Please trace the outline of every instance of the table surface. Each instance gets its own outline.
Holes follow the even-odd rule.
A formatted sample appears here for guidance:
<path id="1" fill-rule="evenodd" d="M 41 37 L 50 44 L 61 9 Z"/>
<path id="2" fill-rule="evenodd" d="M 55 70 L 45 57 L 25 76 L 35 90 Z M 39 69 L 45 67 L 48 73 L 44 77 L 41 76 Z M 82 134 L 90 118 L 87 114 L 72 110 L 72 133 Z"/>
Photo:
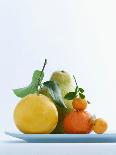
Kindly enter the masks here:
<path id="1" fill-rule="evenodd" d="M 116 155 L 116 143 L 66 143 L 48 143 L 50 144 L 42 143 L 27 143 L 21 140 L 19 140 L 15 138 L 10 137 L 6 135 L 2 134 L 0 140 L 0 155 L 27 155 L 47 155 L 45 154 L 50 155 L 71 155 L 75 154 L 88 155 Z"/>

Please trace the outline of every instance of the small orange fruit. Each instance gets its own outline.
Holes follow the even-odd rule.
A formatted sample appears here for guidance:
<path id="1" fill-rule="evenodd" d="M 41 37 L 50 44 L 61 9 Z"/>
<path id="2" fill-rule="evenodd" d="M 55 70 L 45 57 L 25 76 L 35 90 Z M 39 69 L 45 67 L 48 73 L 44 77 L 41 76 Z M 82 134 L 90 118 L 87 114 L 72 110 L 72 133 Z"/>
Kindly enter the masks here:
<path id="1" fill-rule="evenodd" d="M 107 123 L 104 119 L 100 118 L 99 118 L 95 120 L 93 125 L 93 129 L 95 133 L 100 134 L 104 133 L 107 129 L 108 128 L 108 124 Z"/>
<path id="2" fill-rule="evenodd" d="M 85 110 L 87 107 L 87 101 L 84 99 L 79 98 L 75 98 L 72 103 L 74 109 L 77 110 Z"/>
<path id="3" fill-rule="evenodd" d="M 65 133 L 74 134 L 86 134 L 91 132 L 92 131 L 92 127 L 91 118 L 92 117 L 91 114 L 85 111 L 74 111 L 69 113 L 65 116 L 64 123 L 64 131 Z"/>

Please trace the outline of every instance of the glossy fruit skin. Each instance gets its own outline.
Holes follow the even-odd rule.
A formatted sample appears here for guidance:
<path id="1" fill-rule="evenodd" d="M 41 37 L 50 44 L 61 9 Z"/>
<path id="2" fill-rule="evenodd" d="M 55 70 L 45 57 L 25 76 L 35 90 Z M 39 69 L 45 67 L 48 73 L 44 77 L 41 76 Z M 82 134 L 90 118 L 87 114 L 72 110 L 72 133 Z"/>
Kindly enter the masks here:
<path id="1" fill-rule="evenodd" d="M 99 118 L 95 120 L 94 123 L 93 128 L 94 132 L 98 134 L 102 134 L 107 130 L 108 126 L 107 122 L 103 119 L 101 118 Z"/>
<path id="2" fill-rule="evenodd" d="M 92 117 L 91 114 L 85 111 L 72 111 L 74 112 L 69 112 L 71 113 L 67 114 L 64 120 L 64 132 L 68 134 L 87 134 L 91 132 L 92 131 L 92 127 L 91 118 Z"/>
<path id="3" fill-rule="evenodd" d="M 45 134 L 50 133 L 53 131 L 57 124 L 58 120 L 58 112 L 56 107 L 52 101 L 47 97 L 43 95 L 40 95 L 32 94 L 23 98 L 17 105 L 14 112 L 14 120 L 16 125 L 18 129 L 24 133 L 37 134 Z"/>
<path id="4" fill-rule="evenodd" d="M 77 110 L 85 110 L 87 107 L 87 101 L 84 99 L 79 98 L 75 98 L 72 103 L 74 109 Z"/>

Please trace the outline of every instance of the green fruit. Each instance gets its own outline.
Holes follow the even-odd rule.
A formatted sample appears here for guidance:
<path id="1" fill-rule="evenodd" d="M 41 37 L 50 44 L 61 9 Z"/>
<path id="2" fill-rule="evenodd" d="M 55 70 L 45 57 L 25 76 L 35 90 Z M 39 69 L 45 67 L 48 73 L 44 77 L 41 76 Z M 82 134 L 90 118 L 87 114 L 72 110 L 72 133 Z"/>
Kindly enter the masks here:
<path id="1" fill-rule="evenodd" d="M 69 73 L 68 73 L 64 71 L 57 71 L 53 73 L 50 80 L 55 81 L 58 83 L 62 93 L 63 99 L 65 95 L 69 92 L 71 92 L 75 90 L 72 79 Z M 68 109 L 73 109 L 72 106 L 72 101 L 71 101 L 64 99 L 64 101 Z"/>
<path id="2" fill-rule="evenodd" d="M 72 111 L 73 107 L 72 108 L 72 103 L 71 99 L 70 101 L 66 99 L 64 99 L 64 96 L 69 92 L 74 91 L 75 89 L 73 85 L 72 79 L 69 73 L 68 73 L 64 71 L 57 71 L 53 73 L 50 79 L 50 80 L 55 81 L 57 82 L 61 90 L 62 94 L 62 96 L 64 100 L 65 106 L 66 104 L 67 109 L 63 108 L 59 106 L 56 106 L 58 110 L 59 115 L 58 122 L 57 126 L 53 132 L 54 133 L 64 133 L 63 126 L 63 121 L 65 116 L 68 112 Z M 50 95 L 48 90 L 44 87 L 41 91 L 40 89 L 40 93 L 45 95 L 52 99 Z"/>
<path id="3" fill-rule="evenodd" d="M 50 80 L 53 80 L 58 82 L 58 84 L 62 86 L 62 85 L 67 86 L 71 84 L 72 84 L 72 79 L 69 73 L 64 71 L 55 71 L 57 72 L 53 72 L 53 73 Z"/>

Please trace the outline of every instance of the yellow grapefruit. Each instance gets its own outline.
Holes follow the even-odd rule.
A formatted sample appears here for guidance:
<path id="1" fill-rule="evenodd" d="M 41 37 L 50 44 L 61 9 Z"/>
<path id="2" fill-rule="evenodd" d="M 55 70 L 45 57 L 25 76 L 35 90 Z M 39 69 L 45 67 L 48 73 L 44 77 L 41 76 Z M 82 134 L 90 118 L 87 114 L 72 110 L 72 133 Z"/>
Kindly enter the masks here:
<path id="1" fill-rule="evenodd" d="M 40 95 L 32 94 L 23 98 L 17 105 L 14 112 L 14 120 L 16 125 L 18 129 L 24 133 L 40 134 L 44 134 L 51 133 L 55 128 L 57 124 L 58 120 L 58 114 L 57 109 L 53 102 L 47 97 L 41 94 Z"/>

